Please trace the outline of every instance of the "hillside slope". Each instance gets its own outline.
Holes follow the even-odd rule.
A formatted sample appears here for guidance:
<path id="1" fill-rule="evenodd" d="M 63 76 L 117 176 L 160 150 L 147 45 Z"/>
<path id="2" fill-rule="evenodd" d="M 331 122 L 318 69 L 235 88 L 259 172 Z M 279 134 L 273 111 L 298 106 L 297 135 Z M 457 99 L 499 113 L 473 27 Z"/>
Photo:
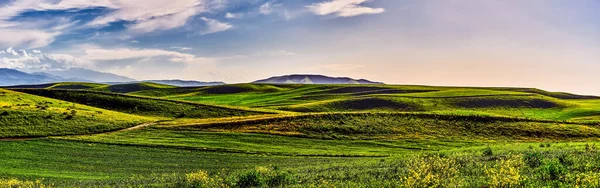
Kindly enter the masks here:
<path id="1" fill-rule="evenodd" d="M 155 121 L 151 118 L 127 114 L 92 107 L 59 100 L 52 99 L 11 91 L 0 89 L 0 126 L 0 138 L 13 137 L 36 137 L 54 135 L 87 134 L 102 132 L 130 127 L 139 124 L 146 122 Z"/>
<path id="2" fill-rule="evenodd" d="M 152 98 L 131 96 L 119 94 L 79 90 L 66 90 L 44 89 L 14 89 L 17 91 L 45 97 L 53 98 L 101 108 L 127 113 L 148 116 L 153 116 L 175 118 L 207 118 L 235 116 L 263 114 L 263 112 L 253 111 L 238 109 L 192 103 L 181 102 Z"/>

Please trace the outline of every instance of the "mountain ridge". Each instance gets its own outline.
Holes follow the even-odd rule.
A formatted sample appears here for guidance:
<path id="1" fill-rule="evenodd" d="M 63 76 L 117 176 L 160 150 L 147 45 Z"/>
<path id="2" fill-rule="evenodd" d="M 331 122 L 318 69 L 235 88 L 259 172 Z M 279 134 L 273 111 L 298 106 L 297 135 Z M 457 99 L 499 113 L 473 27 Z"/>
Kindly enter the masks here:
<path id="1" fill-rule="evenodd" d="M 347 77 L 332 77 L 323 75 L 313 74 L 290 74 L 292 75 L 275 76 L 265 79 L 257 80 L 250 83 L 259 83 L 282 84 L 385 84 L 382 82 L 376 82 L 365 79 L 355 79 Z"/>
<path id="2" fill-rule="evenodd" d="M 48 74 L 53 75 L 64 78 L 79 78 L 94 82 L 131 82 L 136 80 L 131 78 L 111 73 L 102 72 L 88 69 L 80 68 L 70 68 L 70 69 L 54 71 L 49 71 L 41 72 Z"/>

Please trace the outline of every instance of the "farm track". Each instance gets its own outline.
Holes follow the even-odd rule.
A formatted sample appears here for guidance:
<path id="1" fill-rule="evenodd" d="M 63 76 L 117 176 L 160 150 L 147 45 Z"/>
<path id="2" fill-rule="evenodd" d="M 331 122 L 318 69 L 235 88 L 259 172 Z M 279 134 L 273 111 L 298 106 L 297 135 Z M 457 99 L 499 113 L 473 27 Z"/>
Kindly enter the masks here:
<path id="1" fill-rule="evenodd" d="M 23 141 L 28 140 L 39 139 L 48 138 L 56 136 L 78 136 L 91 135 L 102 134 L 118 132 L 134 130 L 139 129 L 157 124 L 159 122 L 153 122 L 149 123 L 145 123 L 141 124 L 131 127 L 120 129 L 103 132 L 96 133 L 90 134 L 83 134 L 63 135 L 54 135 L 48 136 L 28 137 L 14 137 L 0 138 L 0 142 L 3 141 Z"/>

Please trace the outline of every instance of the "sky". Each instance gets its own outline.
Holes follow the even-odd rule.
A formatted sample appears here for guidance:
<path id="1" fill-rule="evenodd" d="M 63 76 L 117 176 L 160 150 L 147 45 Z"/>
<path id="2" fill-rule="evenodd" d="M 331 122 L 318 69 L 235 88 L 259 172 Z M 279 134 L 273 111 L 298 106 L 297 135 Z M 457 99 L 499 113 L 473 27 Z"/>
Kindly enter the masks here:
<path id="1" fill-rule="evenodd" d="M 0 67 L 32 72 L 81 68 L 113 73 L 137 79 L 183 79 L 205 81 L 224 81 L 228 83 L 239 83 L 288 74 L 317 74 L 361 78 L 393 84 L 463 86 L 532 87 L 553 91 L 562 91 L 583 94 L 600 95 L 600 0 L 529 0 L 525 1 L 509 0 L 285 0 L 17 0 L 0 0 Z"/>

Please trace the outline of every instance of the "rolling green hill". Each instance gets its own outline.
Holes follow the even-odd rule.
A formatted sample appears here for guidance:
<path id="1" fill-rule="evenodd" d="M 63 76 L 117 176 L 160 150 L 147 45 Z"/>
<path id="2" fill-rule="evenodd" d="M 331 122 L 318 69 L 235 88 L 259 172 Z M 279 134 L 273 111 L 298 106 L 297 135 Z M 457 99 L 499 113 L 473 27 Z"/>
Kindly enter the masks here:
<path id="1" fill-rule="evenodd" d="M 187 102 L 182 102 L 162 99 L 143 97 L 139 97 L 113 93 L 108 93 L 91 91 L 77 90 L 32 89 L 16 89 L 18 91 L 41 96 L 83 104 L 100 108 L 138 115 L 177 118 L 206 118 L 236 116 L 263 114 L 263 112 L 209 105 Z"/>
<path id="2" fill-rule="evenodd" d="M 154 118 L 149 118 L 106 110 L 69 102 L 42 97 L 0 89 L 0 138 L 15 137 L 38 137 L 56 135 L 89 134 L 121 129 L 134 126 L 142 123 L 154 121 Z"/>
<path id="3" fill-rule="evenodd" d="M 295 84 L 285 85 L 257 84 L 236 84 L 196 88 L 172 88 L 153 90 L 145 90 L 131 94 L 138 95 L 153 96 L 170 99 L 194 101 L 210 104 L 272 109 L 296 112 L 327 112 L 376 111 L 396 112 L 400 111 L 411 112 L 427 112 L 461 114 L 499 115 L 535 119 L 560 120 L 594 120 L 586 117 L 600 114 L 600 98 L 593 96 L 585 96 L 565 93 L 549 92 L 537 89 L 517 88 L 488 88 L 454 87 L 412 86 L 377 85 L 301 85 Z"/>
<path id="4" fill-rule="evenodd" d="M 60 82 L 56 83 L 41 84 L 35 85 L 23 85 L 9 86 L 6 88 L 15 88 L 26 89 L 24 88 L 31 89 L 52 89 L 50 88 L 59 89 L 90 89 L 108 86 L 108 84 L 91 83 L 83 82 Z"/>
<path id="5" fill-rule="evenodd" d="M 177 88 L 176 86 L 172 86 L 163 84 L 152 83 L 148 82 L 143 82 L 139 83 L 134 83 L 120 84 L 108 85 L 101 87 L 97 87 L 89 90 L 100 91 L 108 92 L 121 93 L 128 93 L 147 90 L 161 89 L 172 88 Z"/>

